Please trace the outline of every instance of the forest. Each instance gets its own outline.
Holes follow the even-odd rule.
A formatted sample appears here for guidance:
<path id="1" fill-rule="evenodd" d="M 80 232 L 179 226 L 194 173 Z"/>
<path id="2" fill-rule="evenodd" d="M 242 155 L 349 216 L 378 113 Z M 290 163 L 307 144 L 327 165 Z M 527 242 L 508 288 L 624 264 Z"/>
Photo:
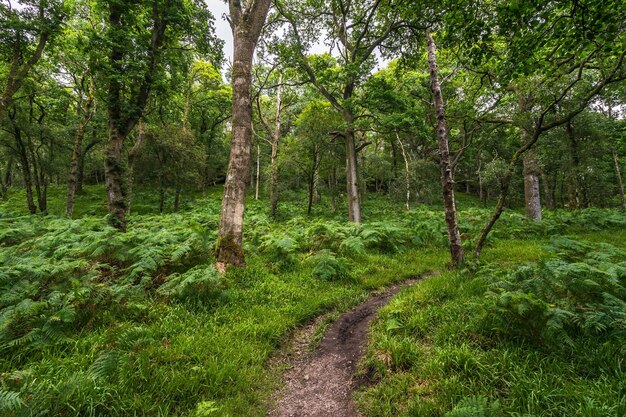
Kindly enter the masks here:
<path id="1" fill-rule="evenodd" d="M 626 416 L 626 2 L 617 0 L 0 0 L 0 417 L 59 416 L 307 416 L 352 417 L 431 416 L 453 417 Z"/>

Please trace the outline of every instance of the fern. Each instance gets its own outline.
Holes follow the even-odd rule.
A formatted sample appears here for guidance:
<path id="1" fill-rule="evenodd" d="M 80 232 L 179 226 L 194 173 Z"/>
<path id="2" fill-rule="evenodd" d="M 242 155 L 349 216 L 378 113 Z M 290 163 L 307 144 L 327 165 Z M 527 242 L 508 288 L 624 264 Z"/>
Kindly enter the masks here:
<path id="1" fill-rule="evenodd" d="M 339 258 L 332 252 L 328 250 L 322 250 L 308 259 L 314 266 L 312 274 L 315 278 L 327 281 L 332 281 L 350 278 L 350 271 L 345 259 Z"/>
<path id="2" fill-rule="evenodd" d="M 19 392 L 8 391 L 6 390 L 0 389 L 0 413 L 7 413 L 14 412 L 18 410 L 25 405 L 20 396 Z"/>
<path id="3" fill-rule="evenodd" d="M 445 414 L 445 417 L 498 417 L 503 415 L 501 411 L 500 405 L 498 400 L 490 402 L 488 398 L 481 396 L 477 396 L 473 397 L 467 397 L 462 399 L 453 410 Z"/>
<path id="4" fill-rule="evenodd" d="M 168 277 L 165 283 L 158 289 L 158 293 L 178 301 L 185 302 L 190 302 L 211 304 L 218 300 L 223 294 L 225 290 L 225 283 L 221 275 L 215 269 L 212 265 L 199 265 L 182 274 L 174 274 Z"/>
<path id="5" fill-rule="evenodd" d="M 626 320 L 626 290 L 622 284 L 625 275 L 623 266 L 613 261 L 626 258 L 625 252 L 609 245 L 584 243 L 560 238 L 554 240 L 551 247 L 559 257 L 537 266 L 520 268 L 505 279 L 492 284 L 487 296 L 492 303 L 487 318 L 492 329 L 516 338 L 530 340 L 536 343 L 550 343 L 574 346 L 574 338 L 580 335 L 604 336 L 619 339 L 624 332 Z"/>

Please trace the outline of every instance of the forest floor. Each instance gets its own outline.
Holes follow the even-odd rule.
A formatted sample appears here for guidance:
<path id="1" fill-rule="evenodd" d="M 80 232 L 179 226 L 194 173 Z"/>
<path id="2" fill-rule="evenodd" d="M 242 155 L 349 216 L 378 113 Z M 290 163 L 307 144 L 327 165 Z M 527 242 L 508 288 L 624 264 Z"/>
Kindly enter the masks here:
<path id="1" fill-rule="evenodd" d="M 507 210 L 499 221 L 479 262 L 471 261 L 461 271 L 446 271 L 448 255 L 442 209 L 437 205 L 417 205 L 409 211 L 385 196 L 369 195 L 364 200 L 364 224 L 347 224 L 344 209 L 333 212 L 327 200 L 314 208 L 313 216 L 303 215 L 304 194 L 285 193 L 278 220 L 268 219 L 266 202 L 249 200 L 246 209 L 246 267 L 219 275 L 213 267 L 212 249 L 218 232 L 221 188 L 186 201 L 180 213 L 158 213 L 155 192 L 137 190 L 127 234 L 120 234 L 107 225 L 104 189 L 93 185 L 77 200 L 75 221 L 63 217 L 64 188 L 50 189 L 50 215 L 26 215 L 23 193 L 12 191 L 8 201 L 0 202 L 0 415 L 171 416 L 264 416 L 282 402 L 276 392 L 289 393 L 283 377 L 296 381 L 282 352 L 290 352 L 304 364 L 315 360 L 308 340 L 322 352 L 334 352 L 328 344 L 337 330 L 329 330 L 340 316 L 371 298 L 373 294 L 431 270 L 443 273 L 401 290 L 372 318 L 367 337 L 359 330 L 359 345 L 364 347 L 363 359 L 355 368 L 357 380 L 369 381 L 353 394 L 357 409 L 363 416 L 460 416 L 476 410 L 484 415 L 593 416 L 626 415 L 624 356 L 626 352 L 626 213 L 613 210 L 546 211 L 542 224 L 526 221 L 521 211 Z M 467 251 L 490 213 L 471 197 L 459 194 L 460 224 Z M 287 347 L 285 340 L 301 341 Z"/>

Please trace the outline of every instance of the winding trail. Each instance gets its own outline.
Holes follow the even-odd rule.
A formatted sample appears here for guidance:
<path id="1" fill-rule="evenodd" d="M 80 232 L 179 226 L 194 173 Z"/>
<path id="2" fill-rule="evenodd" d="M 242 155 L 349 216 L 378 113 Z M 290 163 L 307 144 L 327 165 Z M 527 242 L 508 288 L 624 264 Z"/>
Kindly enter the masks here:
<path id="1" fill-rule="evenodd" d="M 412 285 L 431 275 L 426 274 L 416 278 L 412 278 L 387 288 L 384 292 L 371 298 L 350 311 L 340 316 L 331 326 L 315 352 L 307 353 L 306 349 L 297 349 L 295 356 L 288 361 L 291 368 L 285 374 L 285 387 L 278 393 L 275 409 L 269 413 L 271 417 L 359 417 L 352 396 L 355 383 L 353 376 L 357 365 L 364 353 L 366 346 L 369 326 L 379 308 L 387 304 L 394 295 L 402 289 Z M 314 324 L 309 327 L 309 331 L 314 328 Z M 296 339 L 295 343 L 303 344 Z"/>

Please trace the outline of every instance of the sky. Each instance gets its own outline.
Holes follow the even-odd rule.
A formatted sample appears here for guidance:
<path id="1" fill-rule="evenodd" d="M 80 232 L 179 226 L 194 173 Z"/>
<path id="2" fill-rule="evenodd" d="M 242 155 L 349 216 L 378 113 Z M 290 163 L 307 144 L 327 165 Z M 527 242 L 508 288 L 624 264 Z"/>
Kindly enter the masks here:
<path id="1" fill-rule="evenodd" d="M 233 51 L 233 45 L 232 34 L 230 26 L 223 16 L 228 13 L 228 7 L 226 3 L 221 0 L 205 0 L 208 5 L 209 10 L 211 11 L 215 18 L 216 35 L 225 41 L 224 50 L 225 57 L 229 60 L 231 59 Z"/>
<path id="2" fill-rule="evenodd" d="M 225 20 L 224 15 L 228 14 L 228 5 L 222 0 L 204 0 L 215 18 L 216 35 L 224 41 L 224 54 L 228 63 L 232 61 L 233 49 L 233 42 L 231 29 L 229 23 Z M 328 52 L 328 48 L 321 40 L 318 44 L 313 46 L 309 53 L 318 54 Z M 375 51 L 375 54 L 379 62 L 377 69 L 384 67 L 388 62 L 388 60 L 382 59 L 379 53 Z M 229 63 L 225 66 L 228 67 Z"/>

